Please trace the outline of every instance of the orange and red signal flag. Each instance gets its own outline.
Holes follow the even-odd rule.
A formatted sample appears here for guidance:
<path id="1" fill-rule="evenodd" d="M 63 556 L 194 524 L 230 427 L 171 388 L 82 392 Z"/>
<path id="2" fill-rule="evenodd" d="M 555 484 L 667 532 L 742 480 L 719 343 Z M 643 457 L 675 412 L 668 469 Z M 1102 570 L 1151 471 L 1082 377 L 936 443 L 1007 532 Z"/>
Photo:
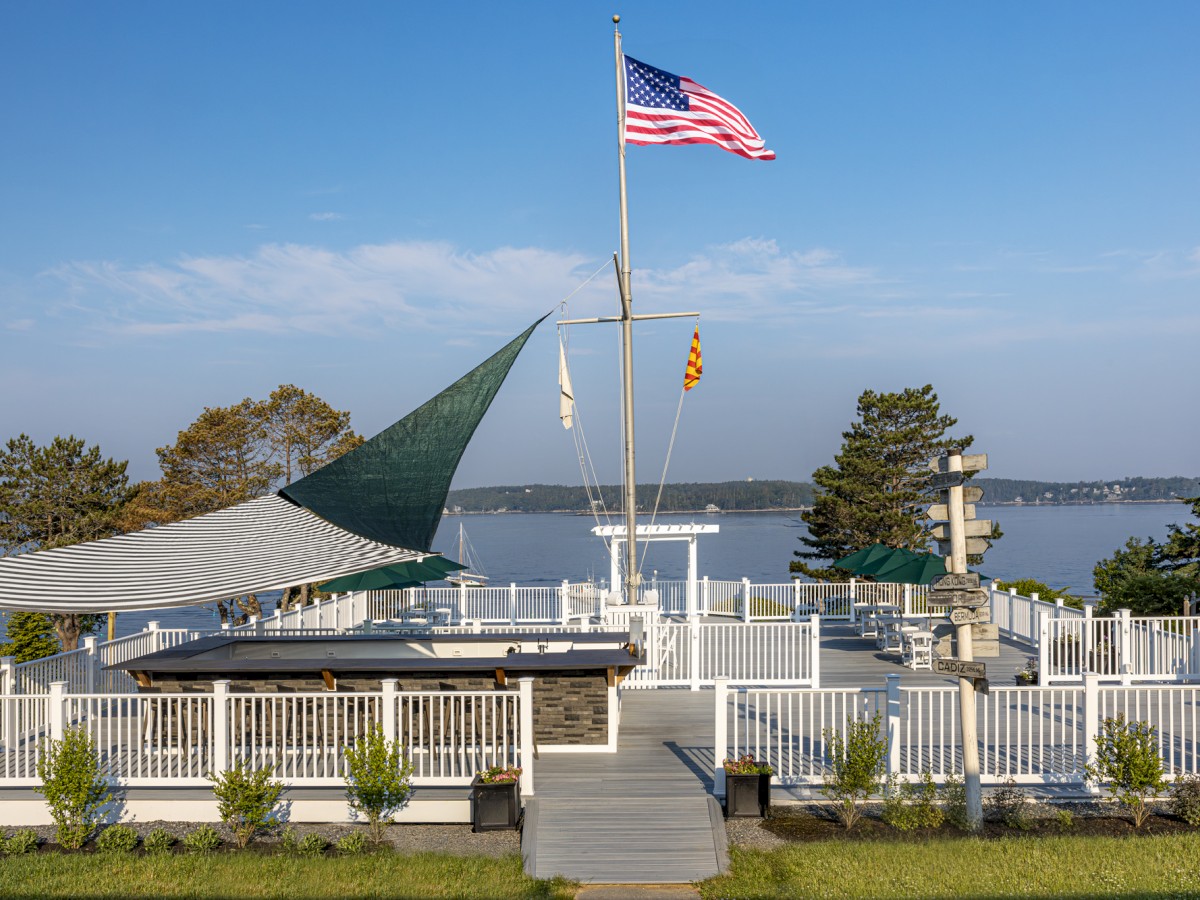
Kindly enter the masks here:
<path id="1" fill-rule="evenodd" d="M 684 388 L 685 392 L 697 385 L 703 372 L 701 349 L 698 327 L 697 325 L 694 333 L 684 377 Z"/>

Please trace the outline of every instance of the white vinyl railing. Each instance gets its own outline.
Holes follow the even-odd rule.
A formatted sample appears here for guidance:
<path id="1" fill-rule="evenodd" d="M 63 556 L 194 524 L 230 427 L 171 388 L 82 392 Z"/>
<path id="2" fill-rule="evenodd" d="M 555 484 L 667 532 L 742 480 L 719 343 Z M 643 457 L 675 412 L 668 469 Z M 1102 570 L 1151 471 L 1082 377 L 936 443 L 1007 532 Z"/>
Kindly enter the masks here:
<path id="1" fill-rule="evenodd" d="M 1083 618 L 1057 619 L 1042 613 L 1039 619 L 1038 648 L 1040 682 L 1044 684 L 1080 681 L 1085 673 L 1096 673 L 1102 681 L 1129 684 L 1140 682 L 1185 682 L 1200 679 L 1200 617 L 1131 617 L 1128 610 L 1119 610 L 1115 617 L 1095 618 L 1090 607 Z"/>
<path id="2" fill-rule="evenodd" d="M 718 680 L 715 693 L 715 775 L 719 794 L 724 792 L 723 760 L 749 754 L 773 766 L 775 784 L 821 784 L 829 771 L 829 732 L 844 734 L 849 723 L 879 716 L 880 736 L 887 746 L 886 773 L 914 781 L 928 771 L 937 782 L 962 771 L 956 687 L 901 688 L 898 676 L 888 676 L 886 687 L 842 690 L 803 690 L 735 687 Z M 1187 686 L 1101 686 L 1096 675 L 1089 675 L 1083 685 L 1067 687 L 993 687 L 988 695 L 977 695 L 977 722 L 982 782 L 995 785 L 1010 778 L 1019 783 L 1083 787 L 1086 783 L 1086 765 L 1094 761 L 1095 741 L 1105 718 L 1118 715 L 1153 725 L 1167 775 L 1200 772 L 1200 688 Z"/>
<path id="3" fill-rule="evenodd" d="M 105 667 L 174 646 L 197 637 L 199 633 L 183 629 L 160 629 L 157 622 L 150 622 L 146 630 L 111 641 L 100 642 L 93 636 L 84 637 L 79 649 L 15 665 L 6 658 L 0 658 L 0 694 L 47 694 L 51 683 L 62 681 L 72 691 L 128 692 L 135 689 L 134 681 L 126 672 L 117 670 L 105 671 Z"/>
<path id="4" fill-rule="evenodd" d="M 733 679 L 743 683 L 818 686 L 820 678 L 819 660 L 820 620 L 814 617 L 807 622 L 736 623 L 704 624 L 697 622 L 647 622 L 644 627 L 646 663 L 635 667 L 623 684 L 633 689 L 687 686 L 695 690 L 712 685 L 721 677 Z"/>
<path id="5" fill-rule="evenodd" d="M 82 728 L 95 742 L 101 774 L 109 783 L 132 786 L 209 784 L 208 775 L 241 764 L 268 771 L 289 785 L 345 785 L 347 746 L 377 727 L 388 741 L 400 741 L 412 764 L 414 785 L 468 784 L 479 771 L 495 765 L 523 766 L 522 788 L 527 794 L 532 787 L 532 679 L 521 678 L 516 691 L 399 692 L 395 680 L 385 680 L 380 691 L 348 693 L 234 694 L 219 680 L 208 694 L 120 694 L 67 692 L 65 683 L 55 682 L 47 695 L 0 696 L 0 787 L 38 784 L 37 761 L 45 739 L 61 739 L 67 728 Z"/>

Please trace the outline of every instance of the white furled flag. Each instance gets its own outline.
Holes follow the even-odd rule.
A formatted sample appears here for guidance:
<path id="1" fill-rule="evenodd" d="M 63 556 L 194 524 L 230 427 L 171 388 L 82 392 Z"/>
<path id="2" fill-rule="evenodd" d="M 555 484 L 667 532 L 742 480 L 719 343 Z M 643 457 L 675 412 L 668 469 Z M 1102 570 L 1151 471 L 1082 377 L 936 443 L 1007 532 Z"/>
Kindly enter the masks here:
<path id="1" fill-rule="evenodd" d="M 765 149 L 764 141 L 736 106 L 688 78 L 674 75 L 636 60 L 626 55 L 624 59 L 626 108 L 625 142 L 641 145 L 710 143 L 749 159 L 774 160 L 775 152 Z"/>
<path id="2" fill-rule="evenodd" d="M 565 350 L 560 339 L 560 360 L 559 373 L 560 395 L 560 418 L 565 429 L 570 429 L 573 425 L 573 390 L 566 361 Z"/>

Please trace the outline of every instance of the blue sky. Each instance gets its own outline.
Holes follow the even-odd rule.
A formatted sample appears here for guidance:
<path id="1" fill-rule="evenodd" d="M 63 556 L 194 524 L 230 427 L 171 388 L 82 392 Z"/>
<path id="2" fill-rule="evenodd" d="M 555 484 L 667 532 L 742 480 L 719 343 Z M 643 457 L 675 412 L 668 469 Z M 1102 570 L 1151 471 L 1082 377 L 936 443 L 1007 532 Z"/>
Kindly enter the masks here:
<path id="1" fill-rule="evenodd" d="M 710 147 L 629 147 L 634 306 L 640 311 L 700 310 L 706 375 L 685 403 L 669 479 L 806 478 L 835 453 L 861 392 L 932 384 L 999 477 L 1064 479 L 1196 473 L 1200 255 L 1199 4 L 1067 2 L 1048 4 L 880 3 L 521 3 L 501 4 L 89 2 L 7 3 L 0 10 L 0 339 L 0 436 L 76 434 L 129 461 L 135 478 L 156 476 L 155 452 L 201 412 L 293 382 L 352 412 L 357 430 L 374 434 L 465 372 L 603 267 L 618 243 L 611 13 L 620 11 L 627 53 L 692 78 L 739 104 L 779 159 L 755 163 Z M 557 420 L 556 329 L 549 322 L 533 338 L 464 459 L 457 484 L 580 481 L 575 450 Z M 639 326 L 636 349 L 640 481 L 658 480 L 674 415 L 693 322 L 681 320 Z M 570 330 L 576 396 L 601 478 L 618 478 L 615 334 L 608 325 Z M 617 300 L 608 270 L 571 297 L 572 317 L 612 314 Z"/>

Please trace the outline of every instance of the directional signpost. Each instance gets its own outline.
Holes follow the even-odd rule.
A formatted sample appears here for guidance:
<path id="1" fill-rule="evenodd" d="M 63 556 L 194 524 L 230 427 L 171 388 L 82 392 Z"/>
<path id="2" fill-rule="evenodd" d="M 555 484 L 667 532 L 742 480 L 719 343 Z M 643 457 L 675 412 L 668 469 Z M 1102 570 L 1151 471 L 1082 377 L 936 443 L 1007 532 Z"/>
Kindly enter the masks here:
<path id="1" fill-rule="evenodd" d="M 989 641 L 994 626 L 989 625 L 988 593 L 980 588 L 979 574 L 967 572 L 967 556 L 984 554 L 990 545 L 986 539 L 993 533 L 990 520 L 976 520 L 974 504 L 983 498 L 982 488 L 964 486 L 965 474 L 987 469 L 987 457 L 983 454 L 963 455 L 960 450 L 951 450 L 947 455 L 931 460 L 931 488 L 942 492 L 942 502 L 929 508 L 929 519 L 943 520 L 948 524 L 935 526 L 932 536 L 938 541 L 939 552 L 946 556 L 947 574 L 933 580 L 929 600 L 930 604 L 951 607 L 951 620 L 956 627 L 957 659 L 939 658 L 933 660 L 934 672 L 959 677 L 961 743 L 968 821 L 974 831 L 982 824 L 982 803 L 975 700 L 976 689 L 987 693 L 986 666 L 974 660 L 974 632 L 979 629 L 980 651 L 998 655 L 998 642 Z"/>

